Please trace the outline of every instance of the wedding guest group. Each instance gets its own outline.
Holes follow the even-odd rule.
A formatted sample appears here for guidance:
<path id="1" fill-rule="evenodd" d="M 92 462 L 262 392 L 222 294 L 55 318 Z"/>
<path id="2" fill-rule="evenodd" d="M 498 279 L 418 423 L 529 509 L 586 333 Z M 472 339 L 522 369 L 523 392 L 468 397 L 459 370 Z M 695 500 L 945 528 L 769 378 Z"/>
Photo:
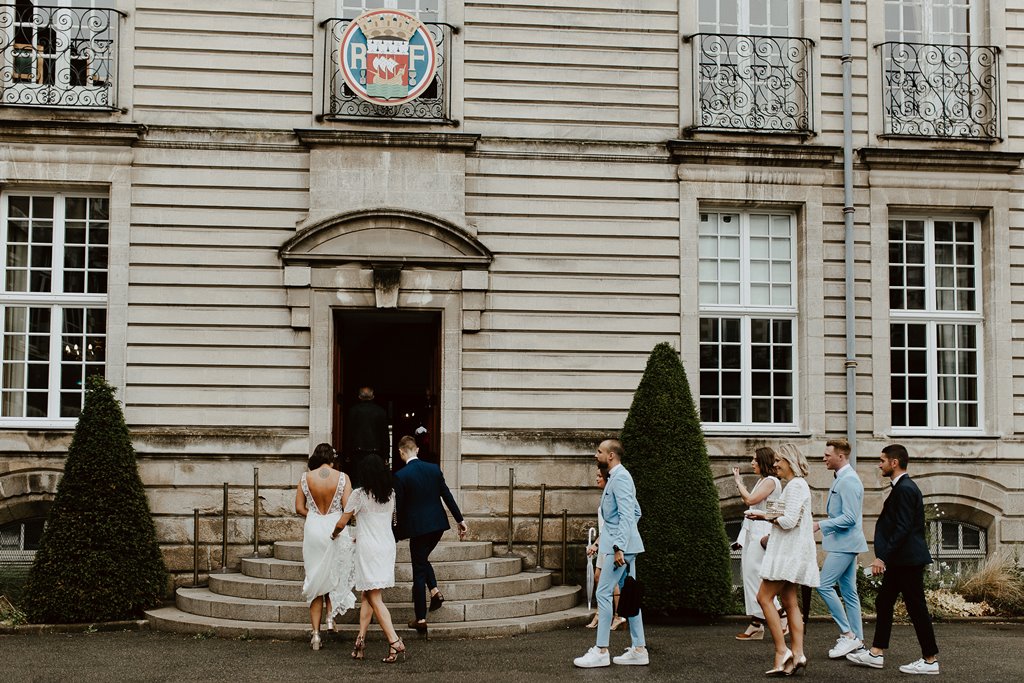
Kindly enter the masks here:
<path id="1" fill-rule="evenodd" d="M 781 498 L 782 512 L 777 516 L 761 510 L 750 510 L 745 515 L 752 520 L 769 520 L 772 526 L 761 567 L 761 585 L 756 596 L 773 640 L 775 652 L 773 667 L 764 673 L 771 676 L 790 675 L 808 666 L 803 646 L 804 626 L 800 608 L 799 586 L 819 586 L 819 579 L 812 519 L 810 490 L 804 478 L 809 472 L 806 458 L 791 444 L 784 444 L 779 448 L 775 461 L 775 471 L 783 486 Z M 786 645 L 781 616 L 773 603 L 777 596 L 788 614 L 792 649 Z"/>
<path id="2" fill-rule="evenodd" d="M 328 630 L 334 630 L 336 617 L 355 606 L 355 599 L 352 590 L 354 583 L 354 552 L 353 541 L 348 531 L 332 536 L 333 530 L 341 517 L 351 492 L 351 486 L 346 476 L 332 465 L 336 462 L 336 454 L 331 444 L 321 443 L 314 450 L 308 461 L 308 471 L 302 474 L 296 491 L 295 510 L 304 519 L 302 552 L 305 576 L 301 592 L 309 607 L 312 630 L 310 645 L 313 650 L 319 650 L 322 644 L 320 628 L 325 609 Z"/>
<path id="3" fill-rule="evenodd" d="M 444 597 L 438 587 L 435 573 L 429 559 L 444 533 L 451 527 L 442 502 L 455 519 L 460 540 L 465 538 L 468 527 L 439 467 L 435 464 L 418 459 L 418 445 L 412 436 L 403 436 L 398 443 L 399 453 L 404 465 L 395 475 L 395 490 L 397 506 L 397 526 L 394 535 L 399 539 L 408 538 L 413 572 L 412 595 L 415 616 L 408 626 L 423 634 L 427 632 L 427 604 L 426 591 L 430 592 L 429 611 L 435 611 L 443 605 Z"/>
<path id="4" fill-rule="evenodd" d="M 632 645 L 621 655 L 611 658 L 608 651 L 613 613 L 614 585 L 621 585 L 627 574 L 636 577 L 636 557 L 645 550 L 637 527 L 641 512 L 633 479 L 621 462 L 624 454 L 621 442 L 609 438 L 599 444 L 595 456 L 597 463 L 606 467 L 608 472 L 607 483 L 602 493 L 600 508 L 605 523 L 598 545 L 598 560 L 602 570 L 597 589 L 598 619 L 596 644 L 583 655 L 574 659 L 574 665 L 583 668 L 607 667 L 613 662 L 618 665 L 648 665 L 649 661 L 642 620 L 642 611 L 627 619 Z"/>
<path id="5" fill-rule="evenodd" d="M 869 567 L 874 576 L 882 575 L 882 582 L 876 598 L 877 621 L 871 647 L 848 654 L 846 658 L 857 665 L 883 669 L 885 650 L 889 648 L 893 619 L 893 612 L 897 597 L 902 596 L 921 649 L 922 658 L 898 668 L 901 672 L 909 674 L 939 674 L 938 649 L 924 593 L 924 573 L 931 560 L 925 535 L 925 515 L 922 492 L 908 474 L 909 455 L 905 446 L 892 444 L 882 449 L 878 466 L 883 476 L 891 480 L 891 491 L 885 500 L 875 528 L 874 547 L 876 558 Z"/>
<path id="6" fill-rule="evenodd" d="M 823 457 L 827 469 L 833 472 L 835 476 L 826 500 L 826 518 L 814 524 L 814 530 L 822 533 L 822 547 L 826 554 L 821 570 L 818 590 L 840 632 L 835 644 L 828 652 L 829 658 L 838 659 L 863 647 L 863 630 L 860 601 L 857 589 L 858 554 L 868 550 L 862 526 L 862 514 L 864 487 L 859 477 L 850 464 L 851 447 L 846 439 L 827 441 Z M 838 585 L 839 593 L 834 589 Z"/>
<path id="7" fill-rule="evenodd" d="M 762 541 L 771 532 L 771 524 L 766 520 L 745 517 L 736 544 L 741 547 L 741 562 L 745 613 L 752 619 L 746 629 L 735 636 L 737 640 L 762 640 L 764 636 L 764 613 L 757 600 L 761 579 L 760 573 L 765 551 Z M 743 502 L 751 510 L 766 511 L 767 504 L 780 498 L 782 490 L 781 483 L 775 475 L 775 451 L 769 447 L 761 447 L 756 449 L 750 465 L 759 478 L 754 487 L 748 492 L 741 477 L 739 468 L 733 468 L 733 477 Z"/>

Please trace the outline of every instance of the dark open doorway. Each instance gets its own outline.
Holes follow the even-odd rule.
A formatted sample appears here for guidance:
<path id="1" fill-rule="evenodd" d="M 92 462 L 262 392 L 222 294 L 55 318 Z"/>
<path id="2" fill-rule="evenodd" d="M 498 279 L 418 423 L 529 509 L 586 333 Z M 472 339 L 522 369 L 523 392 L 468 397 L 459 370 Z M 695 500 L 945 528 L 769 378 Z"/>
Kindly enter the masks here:
<path id="1" fill-rule="evenodd" d="M 420 448 L 420 458 L 440 464 L 440 435 L 441 313 L 431 311 L 357 310 L 335 312 L 336 366 L 333 432 L 335 448 L 342 449 L 349 410 L 358 400 L 359 387 L 373 386 L 376 403 L 386 410 L 392 429 L 392 458 L 396 470 L 401 464 L 397 451 L 397 442 L 404 435 L 415 435 Z"/>

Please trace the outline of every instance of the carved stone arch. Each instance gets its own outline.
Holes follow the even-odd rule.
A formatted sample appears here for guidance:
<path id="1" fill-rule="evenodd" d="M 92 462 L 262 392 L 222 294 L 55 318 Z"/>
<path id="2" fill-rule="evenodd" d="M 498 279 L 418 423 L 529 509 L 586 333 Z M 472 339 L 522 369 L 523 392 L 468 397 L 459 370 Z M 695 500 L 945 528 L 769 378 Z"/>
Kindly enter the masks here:
<path id="1" fill-rule="evenodd" d="M 468 231 L 449 221 L 429 214 L 404 210 L 382 208 L 350 212 L 324 220 L 303 228 L 281 247 L 280 255 L 285 264 L 344 264 L 349 263 L 384 264 L 449 269 L 487 269 L 493 259 L 489 250 Z"/>
<path id="2" fill-rule="evenodd" d="M 32 518 L 45 517 L 56 494 L 57 486 L 62 475 L 61 470 L 51 469 L 37 469 L 10 472 L 0 476 L 0 526 Z"/>

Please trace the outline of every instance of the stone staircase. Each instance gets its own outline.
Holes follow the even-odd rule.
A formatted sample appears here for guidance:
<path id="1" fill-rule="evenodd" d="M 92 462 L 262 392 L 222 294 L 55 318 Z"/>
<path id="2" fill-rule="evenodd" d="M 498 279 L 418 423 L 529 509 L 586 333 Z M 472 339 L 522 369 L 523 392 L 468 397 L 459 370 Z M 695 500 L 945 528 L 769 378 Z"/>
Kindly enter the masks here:
<path id="1" fill-rule="evenodd" d="M 493 556 L 493 543 L 442 540 L 431 556 L 439 586 L 446 599 L 441 609 L 429 614 L 430 638 L 494 637 L 565 628 L 587 622 L 589 614 L 585 606 L 578 606 L 583 591 L 577 586 L 553 586 L 551 570 L 522 571 L 521 557 Z M 210 574 L 208 588 L 178 588 L 175 605 L 146 612 L 153 629 L 187 633 L 211 633 L 223 637 L 261 637 L 283 639 L 306 639 L 310 630 L 308 607 L 300 595 L 303 576 L 301 542 L 276 542 L 273 557 L 242 559 L 240 573 Z M 384 590 L 384 598 L 399 634 L 408 636 L 416 633 L 405 626 L 414 616 L 410 593 L 412 576 L 408 542 L 398 543 L 396 587 Z M 356 633 L 359 607 L 358 603 L 339 619 L 339 630 Z M 374 623 L 371 632 L 380 630 Z"/>

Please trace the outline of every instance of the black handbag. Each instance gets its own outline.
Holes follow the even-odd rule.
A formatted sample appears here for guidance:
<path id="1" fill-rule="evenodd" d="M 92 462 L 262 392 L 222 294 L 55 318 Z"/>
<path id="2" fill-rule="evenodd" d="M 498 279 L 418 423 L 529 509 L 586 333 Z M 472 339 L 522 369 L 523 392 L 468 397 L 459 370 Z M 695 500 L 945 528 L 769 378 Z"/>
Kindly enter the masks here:
<path id="1" fill-rule="evenodd" d="M 628 562 L 626 565 L 626 575 L 620 588 L 620 593 L 617 611 L 618 615 L 622 617 L 631 618 L 637 616 L 641 609 L 644 593 L 644 588 L 642 583 L 630 574 L 630 566 Z"/>

